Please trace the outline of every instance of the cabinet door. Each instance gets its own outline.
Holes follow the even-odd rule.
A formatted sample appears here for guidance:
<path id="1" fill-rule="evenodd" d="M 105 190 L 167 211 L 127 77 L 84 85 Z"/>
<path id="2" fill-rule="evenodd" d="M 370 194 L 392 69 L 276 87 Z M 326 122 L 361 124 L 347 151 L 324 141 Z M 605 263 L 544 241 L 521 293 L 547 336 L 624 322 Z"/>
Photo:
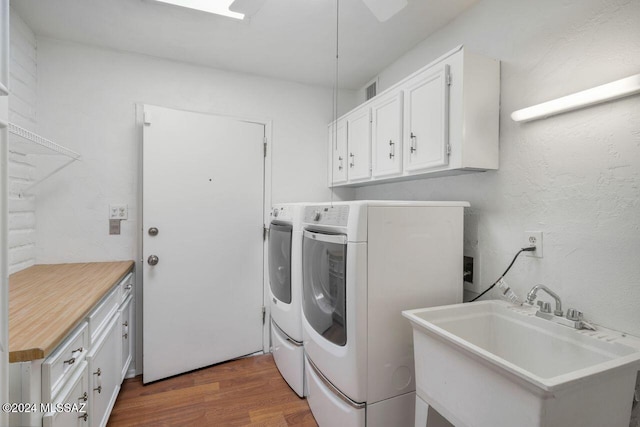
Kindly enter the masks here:
<path id="1" fill-rule="evenodd" d="M 42 420 L 43 427 L 58 427 L 89 426 L 89 420 L 88 401 L 89 397 L 88 388 L 88 379 L 87 362 L 83 361 L 76 369 L 74 373 L 61 393 L 59 398 L 52 404 L 55 406 L 60 406 L 61 412 L 56 412 L 55 408 L 51 408 L 52 411 L 44 414 Z"/>
<path id="2" fill-rule="evenodd" d="M 372 137 L 373 155 L 372 174 L 377 177 L 395 175 L 402 173 L 402 112 L 403 108 L 402 101 L 402 91 L 384 97 L 372 105 Z"/>
<path id="3" fill-rule="evenodd" d="M 348 179 L 350 182 L 359 180 L 368 179 L 371 175 L 371 133 L 370 112 L 369 108 L 355 111 L 347 117 L 347 144 L 349 153 L 348 164 L 349 162 Z"/>
<path id="4" fill-rule="evenodd" d="M 444 64 L 430 68 L 409 81 L 404 89 L 405 93 L 405 124 L 404 149 L 405 171 L 411 172 L 420 171 L 443 166 L 448 164 L 449 150 L 448 132 L 449 106 L 449 66 Z"/>
<path id="5" fill-rule="evenodd" d="M 329 126 L 329 138 L 328 138 L 330 150 L 329 160 L 331 164 L 329 169 L 330 173 L 329 181 L 330 185 L 334 184 L 347 183 L 347 131 L 346 120 L 341 120 Z"/>
<path id="6" fill-rule="evenodd" d="M 119 311 L 120 317 L 120 323 L 122 335 L 121 358 L 121 382 L 125 377 L 132 359 L 133 349 L 133 340 L 131 334 L 133 330 L 132 320 L 133 318 L 133 298 L 130 296 L 121 307 Z"/>
<path id="7" fill-rule="evenodd" d="M 90 403 L 89 414 L 92 427 L 104 427 L 115 402 L 121 383 L 121 346 L 122 340 L 120 322 L 120 317 L 116 314 L 112 318 L 104 332 L 92 346 L 87 358 L 89 365 L 89 376 L 90 390 L 89 395 Z"/>

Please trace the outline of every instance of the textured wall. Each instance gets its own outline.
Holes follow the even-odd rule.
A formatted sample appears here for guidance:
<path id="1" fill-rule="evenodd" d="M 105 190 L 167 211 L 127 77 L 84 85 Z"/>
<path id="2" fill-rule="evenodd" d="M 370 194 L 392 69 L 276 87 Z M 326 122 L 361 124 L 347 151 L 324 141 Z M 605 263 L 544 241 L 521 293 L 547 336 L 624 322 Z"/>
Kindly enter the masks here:
<path id="1" fill-rule="evenodd" d="M 9 214 L 8 218 L 9 274 L 14 273 L 35 264 L 35 229 L 36 223 L 34 194 L 22 194 L 24 189 L 33 183 L 36 173 L 32 156 L 25 155 L 25 151 L 16 145 L 17 136 L 9 134 L 8 174 L 8 202 Z M 37 96 L 37 55 L 35 35 L 16 13 L 12 9 L 10 17 L 10 77 L 9 120 L 17 125 L 37 133 L 37 118 L 36 114 Z"/>
<path id="2" fill-rule="evenodd" d="M 272 203 L 308 199 L 326 199 L 331 195 L 326 185 L 326 125 L 331 120 L 332 90 L 264 78 L 220 71 L 145 56 L 118 52 L 43 38 L 38 38 L 39 125 L 42 130 L 82 154 L 83 158 L 43 184 L 38 190 L 37 261 L 41 263 L 130 259 L 134 257 L 136 245 L 137 188 L 138 184 L 140 129 L 136 127 L 135 103 L 145 103 L 173 108 L 234 116 L 273 120 L 272 159 Z M 129 204 L 129 220 L 122 222 L 122 235 L 108 236 L 108 204 Z M 180 143 L 176 140 L 176 150 L 180 150 Z"/>
<path id="3" fill-rule="evenodd" d="M 524 243 L 524 230 L 544 231 L 544 259 L 536 259 L 522 256 L 507 277 L 509 283 L 521 297 L 536 283 L 545 284 L 560 294 L 566 307 L 576 307 L 584 311 L 586 317 L 599 324 L 640 336 L 640 108 L 640 95 L 530 123 L 518 124 L 509 119 L 514 110 L 637 73 L 640 68 L 640 2 L 636 0 L 546 0 L 538 1 L 484 0 L 449 25 L 420 44 L 380 74 L 380 84 L 384 88 L 457 45 L 462 43 L 473 52 L 501 59 L 500 171 L 366 187 L 357 190 L 357 199 L 379 198 L 467 200 L 472 203 L 465 220 L 465 251 L 480 263 L 480 283 L 486 288 L 504 270 L 514 254 Z"/>

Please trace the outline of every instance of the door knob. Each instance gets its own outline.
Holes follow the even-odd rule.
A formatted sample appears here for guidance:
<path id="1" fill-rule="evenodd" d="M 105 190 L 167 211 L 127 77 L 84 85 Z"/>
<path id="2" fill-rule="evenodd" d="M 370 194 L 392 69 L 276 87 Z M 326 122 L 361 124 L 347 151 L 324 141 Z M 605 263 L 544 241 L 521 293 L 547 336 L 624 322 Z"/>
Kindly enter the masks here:
<path id="1" fill-rule="evenodd" d="M 148 233 L 150 236 L 154 236 L 158 235 L 158 228 L 154 227 L 150 227 L 152 228 L 149 228 Z"/>
<path id="2" fill-rule="evenodd" d="M 153 266 L 158 264 L 159 260 L 159 258 L 155 255 L 150 255 L 148 258 L 148 264 Z"/>

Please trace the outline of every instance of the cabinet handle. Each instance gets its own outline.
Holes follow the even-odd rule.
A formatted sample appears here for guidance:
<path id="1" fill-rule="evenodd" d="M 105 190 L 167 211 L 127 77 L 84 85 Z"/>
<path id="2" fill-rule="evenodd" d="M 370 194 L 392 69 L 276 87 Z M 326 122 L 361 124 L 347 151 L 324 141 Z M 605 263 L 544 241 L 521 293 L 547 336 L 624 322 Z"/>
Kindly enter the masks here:
<path id="1" fill-rule="evenodd" d="M 81 347 L 77 349 L 72 351 L 72 353 L 77 352 L 82 352 L 84 351 L 83 347 Z"/>
<path id="2" fill-rule="evenodd" d="M 76 357 L 72 357 L 72 358 L 63 361 L 63 364 L 67 364 L 72 365 L 74 364 L 76 359 L 74 358 Z"/>
<path id="3" fill-rule="evenodd" d="M 88 400 L 88 396 L 87 392 L 84 392 L 82 396 L 77 400 L 81 400 L 86 402 Z"/>
<path id="4" fill-rule="evenodd" d="M 85 413 L 84 414 L 79 416 L 78 419 L 82 419 L 86 422 L 88 419 L 88 415 L 89 414 Z"/>
<path id="5" fill-rule="evenodd" d="M 343 168 L 343 157 L 341 156 L 339 156 L 338 159 L 340 162 L 339 167 L 338 165 L 338 169 L 340 172 Z"/>
<path id="6" fill-rule="evenodd" d="M 128 339 L 128 333 L 124 333 L 126 334 L 123 334 L 123 338 L 126 339 Z"/>
<path id="7" fill-rule="evenodd" d="M 395 156 L 395 144 L 390 139 L 389 144 L 390 148 L 389 159 L 393 159 Z"/>
<path id="8" fill-rule="evenodd" d="M 96 372 L 93 373 L 94 375 L 101 376 L 101 370 L 99 367 Z"/>
<path id="9" fill-rule="evenodd" d="M 128 321 L 125 321 L 123 324 L 123 326 L 128 327 Z"/>
<path id="10" fill-rule="evenodd" d="M 132 285 L 130 284 L 129 284 L 125 286 L 125 289 L 128 290 L 132 289 Z"/>
<path id="11" fill-rule="evenodd" d="M 410 135 L 411 142 L 410 153 L 413 153 L 417 151 L 416 144 L 416 136 L 412 131 Z"/>
<path id="12" fill-rule="evenodd" d="M 102 387 L 101 385 L 99 386 L 98 387 L 93 389 L 94 391 L 98 391 L 99 395 L 101 393 Z"/>
<path id="13" fill-rule="evenodd" d="M 350 153 L 351 160 L 350 165 L 350 166 L 352 169 L 355 165 L 355 155 L 352 153 Z"/>

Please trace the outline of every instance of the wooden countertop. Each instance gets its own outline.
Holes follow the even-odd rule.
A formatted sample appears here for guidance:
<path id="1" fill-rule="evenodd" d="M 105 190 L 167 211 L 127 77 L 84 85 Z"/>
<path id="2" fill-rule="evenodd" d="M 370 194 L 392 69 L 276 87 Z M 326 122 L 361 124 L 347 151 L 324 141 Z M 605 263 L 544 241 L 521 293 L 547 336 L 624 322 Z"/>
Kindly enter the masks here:
<path id="1" fill-rule="evenodd" d="M 9 362 L 19 362 L 41 359 L 48 356 L 89 312 L 111 288 L 133 269 L 134 261 L 36 265 L 9 276 Z"/>

